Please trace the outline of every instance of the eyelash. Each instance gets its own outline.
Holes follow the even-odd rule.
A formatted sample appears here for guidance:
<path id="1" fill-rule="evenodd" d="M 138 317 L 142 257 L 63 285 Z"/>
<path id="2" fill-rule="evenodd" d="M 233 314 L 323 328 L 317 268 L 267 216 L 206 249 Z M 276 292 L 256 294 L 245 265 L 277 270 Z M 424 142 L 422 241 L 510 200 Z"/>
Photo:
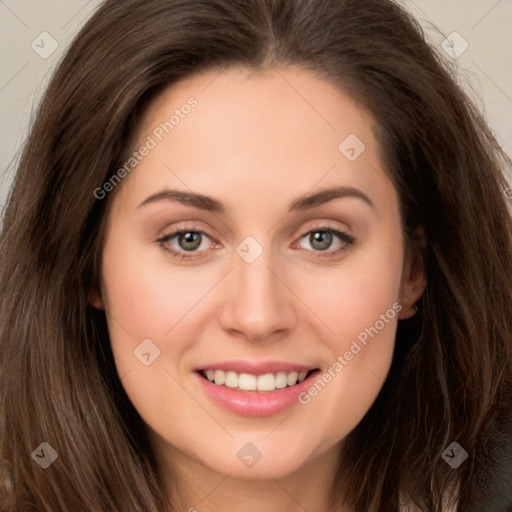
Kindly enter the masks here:
<path id="1" fill-rule="evenodd" d="M 334 250 L 327 249 L 323 251 L 307 250 L 312 252 L 315 258 L 327 258 L 344 252 L 355 242 L 355 238 L 329 225 L 326 225 L 311 229 L 301 234 L 297 241 L 299 242 L 308 235 L 318 232 L 328 233 L 337 236 L 343 242 L 343 246 Z M 167 246 L 165 244 L 180 234 L 193 233 L 205 236 L 214 242 L 214 238 L 204 231 L 192 229 L 179 229 L 156 240 L 159 246 L 173 257 L 178 259 L 185 260 L 201 257 L 197 255 L 197 251 L 181 252 Z M 298 242 L 294 242 L 294 245 Z"/>

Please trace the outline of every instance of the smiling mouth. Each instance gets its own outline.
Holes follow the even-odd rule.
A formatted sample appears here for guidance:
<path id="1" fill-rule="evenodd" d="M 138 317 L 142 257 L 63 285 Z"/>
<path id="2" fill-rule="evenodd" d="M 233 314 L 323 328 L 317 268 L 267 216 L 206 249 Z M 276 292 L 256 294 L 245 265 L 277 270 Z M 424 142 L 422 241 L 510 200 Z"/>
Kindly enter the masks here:
<path id="1" fill-rule="evenodd" d="M 299 372 L 295 371 L 288 372 L 282 371 L 275 373 L 269 373 L 261 375 L 256 375 L 248 373 L 238 373 L 233 371 L 213 370 L 200 370 L 199 373 L 204 379 L 217 386 L 230 388 L 236 391 L 253 392 L 269 392 L 294 386 L 301 383 L 311 375 L 320 369 L 316 368 L 308 371 L 303 371 Z"/>

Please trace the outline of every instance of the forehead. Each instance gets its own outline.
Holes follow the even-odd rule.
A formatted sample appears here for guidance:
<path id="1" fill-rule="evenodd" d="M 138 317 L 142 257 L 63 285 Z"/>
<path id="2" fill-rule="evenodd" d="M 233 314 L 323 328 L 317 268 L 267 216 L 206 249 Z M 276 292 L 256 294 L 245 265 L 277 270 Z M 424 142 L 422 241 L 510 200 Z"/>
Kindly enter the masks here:
<path id="1" fill-rule="evenodd" d="M 137 198 L 154 192 L 157 185 L 178 185 L 221 198 L 238 186 L 252 189 L 256 198 L 256 191 L 263 191 L 275 201 L 302 194 L 315 186 L 324 187 L 340 185 L 361 186 L 370 191 L 388 180 L 381 166 L 379 149 L 373 130 L 375 122 L 371 115 L 334 85 L 311 72 L 296 68 L 288 68 L 253 71 L 243 68 L 232 68 L 223 70 L 213 70 L 190 76 L 168 87 L 154 99 L 141 120 L 136 148 L 151 138 L 156 145 L 139 164 L 128 180 L 137 191 Z M 278 186 L 280 195 L 274 194 Z"/>
<path id="2" fill-rule="evenodd" d="M 219 70 L 212 70 L 189 76 L 163 90 L 152 102 L 142 120 L 140 134 L 150 132 L 160 122 L 169 118 L 175 110 L 179 110 L 191 96 L 197 99 L 199 108 L 194 109 L 195 117 L 200 117 L 201 124 L 209 129 L 211 121 L 215 123 L 216 131 L 243 128 L 246 134 L 257 123 L 258 133 L 263 137 L 268 134 L 274 135 L 284 127 L 296 133 L 296 122 L 299 118 L 304 123 L 300 126 L 303 136 L 311 139 L 316 135 L 325 136 L 328 141 L 334 133 L 338 137 L 348 129 L 364 137 L 375 122 L 370 113 L 343 93 L 339 87 L 310 71 L 296 67 L 276 68 L 258 71 L 240 67 Z M 199 123 L 188 122 L 180 127 L 180 131 L 186 131 L 186 125 L 194 124 L 193 128 L 198 137 L 204 137 L 204 133 L 198 131 Z"/>

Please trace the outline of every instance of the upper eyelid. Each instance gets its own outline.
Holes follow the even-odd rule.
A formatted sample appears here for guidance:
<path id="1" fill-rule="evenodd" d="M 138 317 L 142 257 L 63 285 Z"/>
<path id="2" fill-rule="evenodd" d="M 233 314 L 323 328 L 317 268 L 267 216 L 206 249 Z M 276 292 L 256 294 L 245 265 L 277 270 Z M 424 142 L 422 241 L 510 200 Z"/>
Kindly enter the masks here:
<path id="1" fill-rule="evenodd" d="M 343 227 L 339 227 L 332 225 L 333 223 L 344 224 L 343 222 L 331 220 L 323 220 L 312 226 L 300 231 L 300 234 L 296 234 L 295 236 L 302 236 L 316 229 L 320 230 L 324 229 L 326 230 L 330 229 L 331 230 L 349 234 L 350 230 L 349 226 Z M 191 225 L 191 226 L 184 225 L 186 226 L 174 228 L 167 234 L 163 234 L 162 237 L 163 237 L 182 232 L 190 231 L 203 233 L 213 239 L 217 238 L 210 233 L 210 230 L 200 227 Z M 182 221 L 182 223 L 188 223 L 192 224 L 199 221 L 202 225 L 202 221 L 191 220 L 189 221 Z M 230 228 L 229 232 L 232 234 L 233 232 Z M 296 229 L 293 233 L 297 233 Z"/>
<path id="2" fill-rule="evenodd" d="M 210 234 L 209 231 L 202 228 L 194 227 L 179 227 L 181 228 L 176 228 L 168 233 L 161 236 L 160 239 L 165 238 L 170 238 L 178 234 L 187 232 L 191 232 L 203 234 L 215 241 L 216 237 Z M 302 237 L 316 230 L 319 231 L 329 231 L 338 232 L 349 235 L 349 230 L 332 226 L 328 221 L 326 223 L 311 227 L 300 231 L 300 234 L 296 235 L 297 236 Z"/>
<path id="3" fill-rule="evenodd" d="M 206 229 L 202 227 L 194 226 L 193 225 L 189 226 L 186 224 L 190 223 L 191 224 L 197 221 L 187 221 L 180 223 L 185 225 L 177 227 L 171 229 L 165 228 L 160 231 L 162 233 L 159 237 L 160 239 L 164 238 L 168 238 L 176 235 L 180 233 L 192 232 L 196 233 L 200 233 L 205 235 L 212 239 L 216 239 L 211 233 L 210 235 L 210 230 Z"/>

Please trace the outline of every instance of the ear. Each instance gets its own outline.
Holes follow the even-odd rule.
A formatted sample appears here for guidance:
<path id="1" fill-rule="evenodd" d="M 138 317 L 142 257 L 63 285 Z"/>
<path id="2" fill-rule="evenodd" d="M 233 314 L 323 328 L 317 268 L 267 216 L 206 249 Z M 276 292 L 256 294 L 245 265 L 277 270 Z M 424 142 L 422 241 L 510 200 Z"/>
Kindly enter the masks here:
<path id="1" fill-rule="evenodd" d="M 408 319 L 415 315 L 417 311 L 415 304 L 421 297 L 425 290 L 427 282 L 424 257 L 424 251 L 427 246 L 427 240 L 424 229 L 422 225 L 418 225 L 414 230 L 411 236 L 411 243 L 405 259 L 400 292 L 400 302 L 402 306 L 399 316 L 400 319 Z"/>

